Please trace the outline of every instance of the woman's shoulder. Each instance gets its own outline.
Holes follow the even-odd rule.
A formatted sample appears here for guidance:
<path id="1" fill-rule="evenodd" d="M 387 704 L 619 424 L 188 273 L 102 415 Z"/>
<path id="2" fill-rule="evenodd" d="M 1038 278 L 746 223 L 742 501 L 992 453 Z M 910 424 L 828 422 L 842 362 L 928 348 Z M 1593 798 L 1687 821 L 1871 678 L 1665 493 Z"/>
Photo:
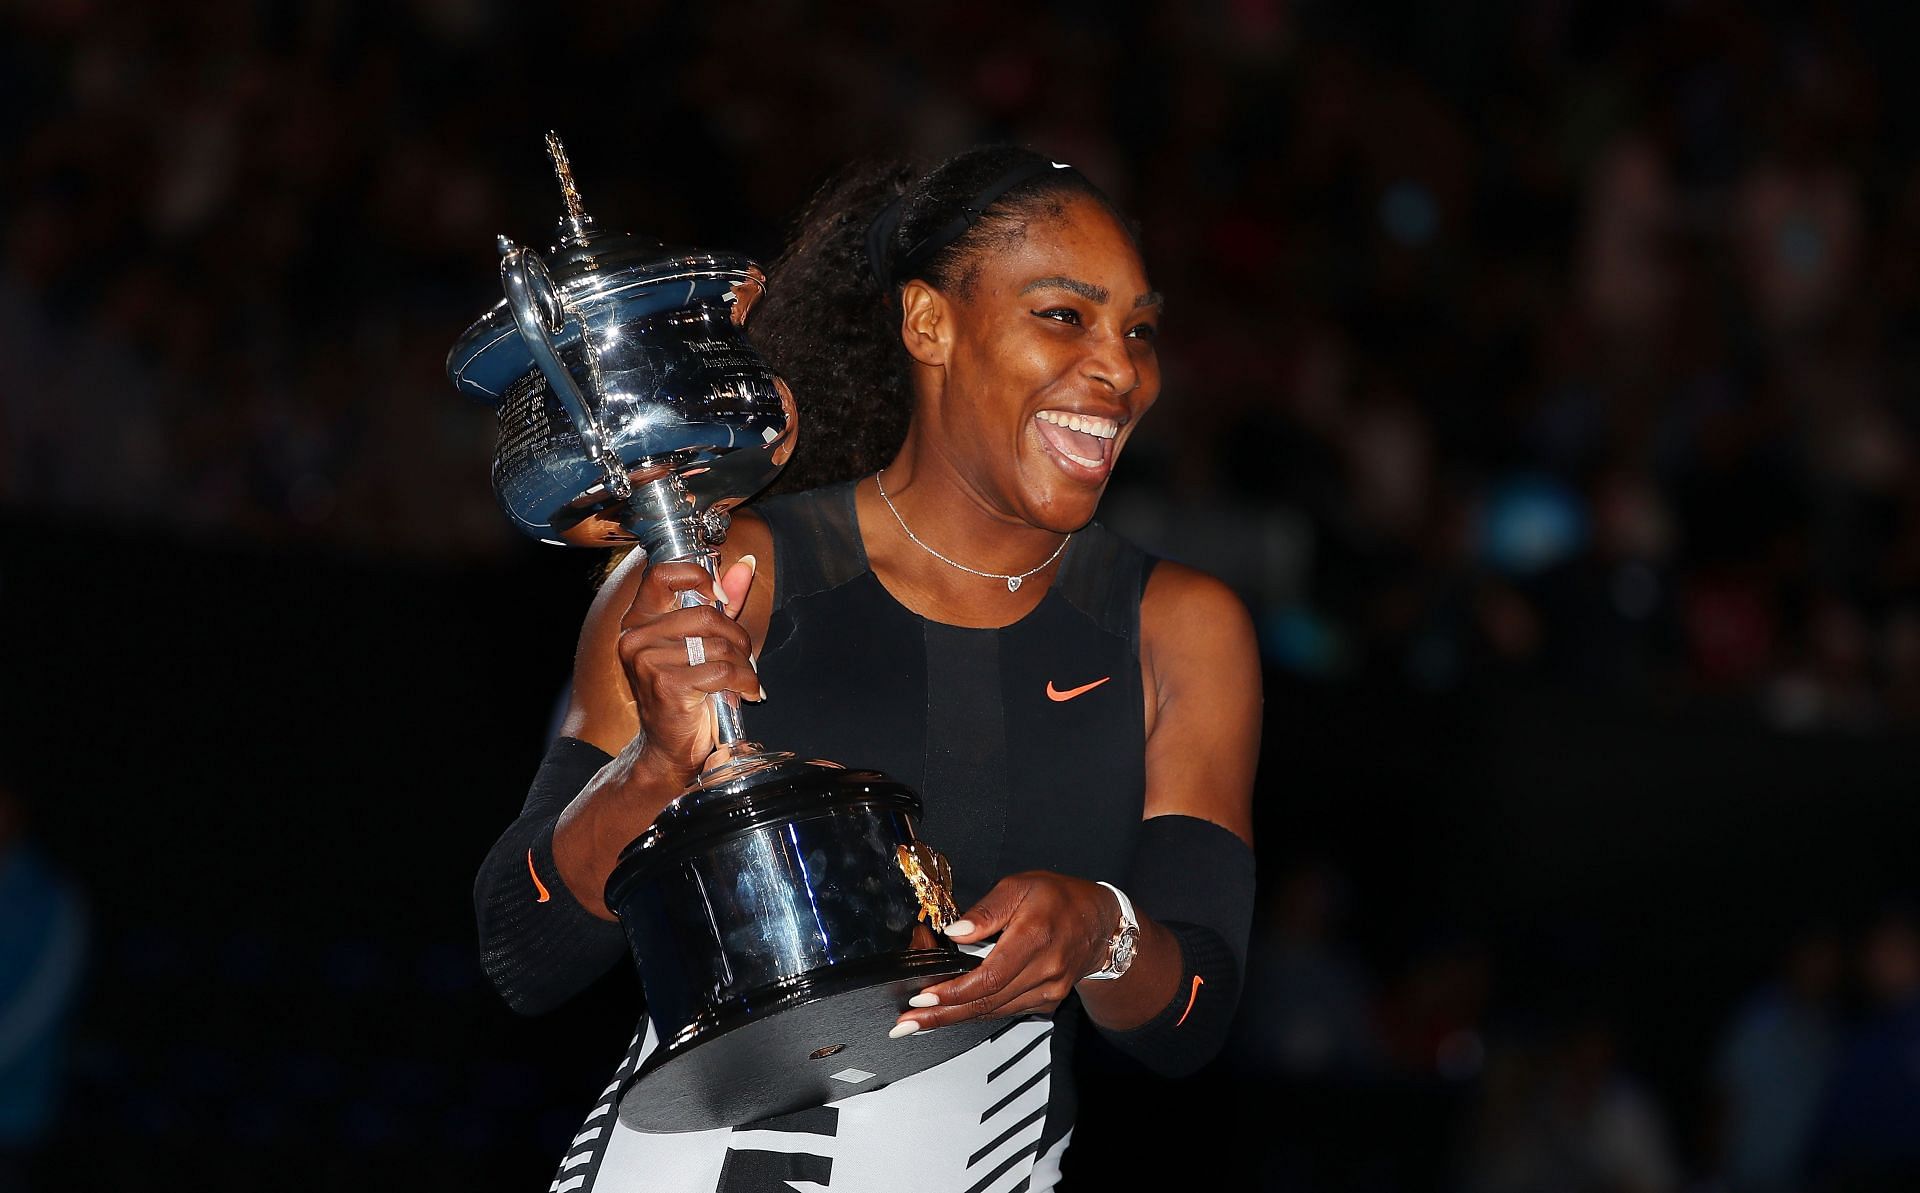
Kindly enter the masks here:
<path id="1" fill-rule="evenodd" d="M 1151 615 L 1156 621 L 1166 617 L 1223 616 L 1250 621 L 1245 603 L 1231 587 L 1211 573 L 1183 563 L 1163 558 L 1155 558 L 1142 595 L 1143 621 Z"/>
<path id="2" fill-rule="evenodd" d="M 1164 560 L 1154 571 L 1142 599 L 1142 669 L 1146 687 L 1149 784 L 1147 817 L 1171 813 L 1198 815 L 1251 840 L 1250 794 L 1262 723 L 1262 673 L 1254 623 L 1244 602 L 1228 584 L 1197 568 Z"/>
<path id="3" fill-rule="evenodd" d="M 812 489 L 760 498 L 740 514 L 757 527 L 768 554 L 756 554 L 763 567 L 771 556 L 778 556 L 776 573 L 764 573 L 778 584 L 767 584 L 768 596 L 780 605 L 795 597 L 838 586 L 865 571 L 868 565 L 859 535 L 854 496 L 857 481 L 843 481 Z"/>
<path id="4" fill-rule="evenodd" d="M 1248 608 L 1236 591 L 1217 577 L 1198 568 L 1167 559 L 1158 559 L 1153 565 L 1141 596 L 1141 629 L 1143 642 L 1215 643 L 1234 650 L 1252 650 L 1255 645 L 1254 627 Z"/>
<path id="5" fill-rule="evenodd" d="M 737 512 L 736 517 L 744 515 L 778 527 L 780 533 L 809 532 L 819 528 L 840 527 L 851 523 L 854 491 L 858 481 L 848 480 L 804 490 L 783 492 L 758 498 L 750 505 Z"/>
<path id="6" fill-rule="evenodd" d="M 1228 584 L 1200 569 L 1163 558 L 1154 567 L 1143 592 L 1140 612 L 1142 660 L 1163 695 L 1185 684 L 1259 690 L 1259 655 L 1255 626 L 1245 602 Z"/>

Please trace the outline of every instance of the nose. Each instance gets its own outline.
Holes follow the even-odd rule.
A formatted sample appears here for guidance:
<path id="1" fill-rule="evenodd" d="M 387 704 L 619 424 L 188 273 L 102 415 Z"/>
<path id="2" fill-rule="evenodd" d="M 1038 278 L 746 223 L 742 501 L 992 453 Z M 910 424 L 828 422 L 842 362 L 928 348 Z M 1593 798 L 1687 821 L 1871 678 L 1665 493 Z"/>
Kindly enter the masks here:
<path id="1" fill-rule="evenodd" d="M 1140 385 L 1140 371 L 1124 335 L 1117 333 L 1106 333 L 1089 337 L 1089 348 L 1084 367 L 1086 375 L 1107 385 L 1116 396 L 1124 396 Z"/>

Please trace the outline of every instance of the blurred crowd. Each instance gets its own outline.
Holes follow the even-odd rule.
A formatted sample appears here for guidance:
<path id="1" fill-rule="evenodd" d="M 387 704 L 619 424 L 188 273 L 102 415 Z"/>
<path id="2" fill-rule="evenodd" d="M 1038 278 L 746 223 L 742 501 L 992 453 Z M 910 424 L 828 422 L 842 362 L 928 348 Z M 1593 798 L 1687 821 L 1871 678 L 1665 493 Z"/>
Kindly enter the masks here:
<path id="1" fill-rule="evenodd" d="M 1522 976 L 1506 970 L 1487 943 L 1468 936 L 1436 937 L 1375 973 L 1349 937 L 1353 894 L 1339 867 L 1315 861 L 1292 866 L 1272 884 L 1258 924 L 1231 1062 L 1244 1075 L 1302 1089 L 1309 1104 L 1369 1090 L 1373 1107 L 1389 1104 L 1377 1091 L 1398 1084 L 1430 1089 L 1417 1114 L 1445 1125 L 1434 1155 L 1447 1157 L 1441 1180 L 1406 1163 L 1374 1185 L 1325 1171 L 1339 1164 L 1326 1115 L 1278 1116 L 1264 1161 L 1263 1187 L 1280 1190 L 1434 1187 L 1469 1193 L 1808 1193 L 1890 1193 L 1920 1184 L 1920 909 L 1895 902 L 1856 926 L 1809 925 L 1785 942 L 1777 968 L 1730 1011 L 1689 1116 L 1676 1113 L 1627 1059 L 1632 1034 L 1604 996 L 1573 982 L 1547 1000 L 1524 996 Z M 1363 1146 L 1393 1154 L 1408 1144 L 1375 1115 Z"/>
<path id="2" fill-rule="evenodd" d="M 1082 166 L 1141 219 L 1157 284 L 1171 296 L 1164 414 L 1145 425 L 1119 483 L 1188 512 L 1264 532 L 1273 558 L 1248 561 L 1163 524 L 1165 545 L 1229 575 L 1259 604 L 1270 659 L 1307 675 L 1381 674 L 1442 691 L 1499 669 L 1748 701 L 1781 728 L 1862 730 L 1920 718 L 1920 492 L 1912 386 L 1920 292 L 1920 182 L 1896 12 L 1838 4 L 1759 10 L 1727 0 L 1660 6 L 1304 4 L 1267 0 L 1090 8 L 993 2 L 922 12 L 767 0 L 722 11 L 656 3 L 596 7 L 565 21 L 501 0 L 305 5 L 219 0 L 190 6 L 35 0 L 0 16 L 4 248 L 0 269 L 0 503 L 25 512 L 419 555 L 501 552 L 511 533 L 481 496 L 492 428 L 443 381 L 443 351 L 493 296 L 491 236 L 539 239 L 556 211 L 537 136 L 548 123 L 572 132 L 585 195 L 607 223 L 770 255 L 809 188 L 856 153 L 935 155 L 977 139 L 1019 139 Z"/>
<path id="3" fill-rule="evenodd" d="M 1633 11 L 1541 4 L 1501 12 L 1504 30 L 1477 29 L 1395 60 L 1372 43 L 1321 47 L 1292 79 L 1264 184 L 1234 190 L 1245 277 L 1274 298 L 1208 328 L 1207 352 L 1237 361 L 1232 377 L 1206 383 L 1214 436 L 1184 445 L 1196 461 L 1236 444 L 1243 489 L 1307 511 L 1317 532 L 1311 578 L 1298 607 L 1271 624 L 1282 661 L 1328 672 L 1380 667 L 1422 686 L 1450 688 L 1479 668 L 1535 670 L 1603 684 L 1661 680 L 1680 692 L 1753 696 L 1780 727 L 1861 729 L 1920 713 L 1920 474 L 1913 469 L 1915 326 L 1920 283 L 1920 172 L 1902 126 L 1904 80 L 1870 14 L 1832 5 L 1772 14 L 1712 2 Z"/>

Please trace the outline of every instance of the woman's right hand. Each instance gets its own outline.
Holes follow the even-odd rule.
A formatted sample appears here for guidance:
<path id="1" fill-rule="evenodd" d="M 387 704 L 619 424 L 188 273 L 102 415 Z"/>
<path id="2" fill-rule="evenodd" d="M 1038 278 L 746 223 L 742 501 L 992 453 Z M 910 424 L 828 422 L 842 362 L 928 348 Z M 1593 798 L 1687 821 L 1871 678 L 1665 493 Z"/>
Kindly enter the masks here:
<path id="1" fill-rule="evenodd" d="M 705 570 L 695 562 L 649 565 L 621 622 L 617 651 L 636 704 L 639 732 L 636 742 L 654 769 L 684 786 L 703 769 L 717 743 L 710 694 L 727 689 L 756 702 L 766 695 L 751 662 L 752 640 L 737 619 L 755 575 L 755 559 L 748 554 L 725 570 L 718 585 L 725 604 L 680 608 L 679 593 L 692 590 L 712 602 L 715 587 Z M 688 639 L 699 639 L 704 662 L 690 662 Z"/>

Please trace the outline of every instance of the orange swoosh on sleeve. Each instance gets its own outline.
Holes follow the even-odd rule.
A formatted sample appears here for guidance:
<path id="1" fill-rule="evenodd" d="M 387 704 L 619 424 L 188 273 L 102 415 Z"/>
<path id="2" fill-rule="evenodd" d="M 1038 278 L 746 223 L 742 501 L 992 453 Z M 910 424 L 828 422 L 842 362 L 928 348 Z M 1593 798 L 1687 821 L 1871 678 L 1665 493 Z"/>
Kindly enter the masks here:
<path id="1" fill-rule="evenodd" d="M 1053 683 L 1050 679 L 1046 688 L 1047 697 L 1056 702 L 1064 702 L 1072 699 L 1102 685 L 1110 680 L 1111 676 L 1107 676 L 1087 684 L 1064 691 L 1057 690 Z"/>
<path id="2" fill-rule="evenodd" d="M 549 902 L 550 894 L 535 870 L 533 856 L 533 851 L 530 847 L 526 856 L 528 870 L 538 894 L 536 902 L 542 903 Z"/>
<path id="3" fill-rule="evenodd" d="M 1183 1024 L 1190 1013 L 1195 1003 L 1199 989 L 1204 983 L 1204 978 L 1199 975 L 1195 975 L 1192 980 L 1191 991 L 1189 1001 L 1179 1020 L 1175 1024 L 1176 1028 Z"/>

